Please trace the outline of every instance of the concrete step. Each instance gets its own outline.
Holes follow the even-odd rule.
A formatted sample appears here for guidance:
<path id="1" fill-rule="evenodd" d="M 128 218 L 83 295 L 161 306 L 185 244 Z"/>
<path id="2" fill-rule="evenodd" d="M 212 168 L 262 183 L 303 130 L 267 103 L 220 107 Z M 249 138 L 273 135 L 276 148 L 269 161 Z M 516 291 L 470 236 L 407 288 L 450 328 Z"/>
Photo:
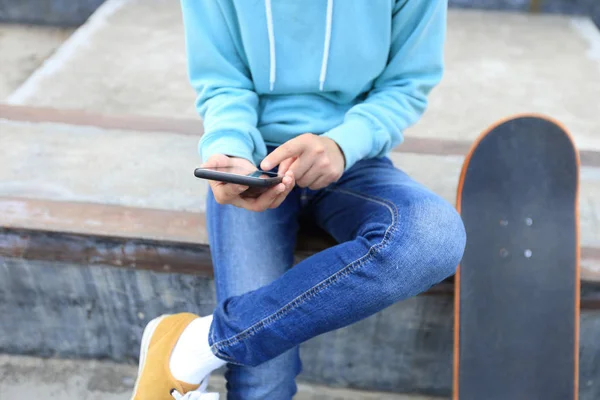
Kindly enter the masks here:
<path id="1" fill-rule="evenodd" d="M 75 30 L 71 28 L 64 28 L 33 26 L 28 26 L 0 23 L 0 101 L 3 101 L 29 77 L 69 36 Z"/>
<path id="2" fill-rule="evenodd" d="M 0 196 L 7 198 L 22 198 L 70 203 L 82 202 L 170 212 L 203 213 L 207 186 L 205 181 L 196 179 L 192 172 L 199 162 L 196 150 L 197 140 L 201 133 L 200 123 L 193 134 L 176 121 L 163 120 L 163 131 L 151 131 L 143 118 L 131 118 L 120 127 L 115 123 L 111 129 L 97 126 L 110 121 L 112 117 L 71 113 L 71 123 L 47 123 L 32 115 L 17 120 L 11 119 L 0 120 L 0 128 L 3 133 L 2 162 L 5 167 L 0 170 Z M 395 164 L 451 202 L 455 203 L 457 183 L 463 160 L 463 144 L 447 151 L 452 155 L 440 155 L 434 139 L 421 138 L 410 141 L 407 146 L 400 146 L 390 155 Z M 95 220 L 91 215 L 83 224 L 75 214 L 75 219 L 63 218 L 59 221 L 37 218 L 6 204 L 14 204 L 5 202 L 4 224 L 42 228 L 47 225 L 53 230 L 85 229 L 95 233 L 116 230 L 122 235 L 144 235 L 146 239 L 167 240 L 171 237 L 176 241 L 195 243 L 206 238 L 204 230 L 197 231 L 190 223 L 170 224 L 168 231 L 164 228 L 140 230 L 133 228 L 131 232 L 117 220 L 111 227 L 107 214 L 98 215 Z M 580 203 L 581 243 L 584 248 L 583 275 L 585 279 L 600 279 L 600 265 L 595 259 L 600 236 L 600 165 L 597 152 L 586 150 L 581 176 L 581 199 Z M 4 106 L 5 114 L 8 119 L 15 108 Z M 178 221 L 202 221 L 202 219 L 182 217 Z M 137 130 L 136 125 L 143 127 L 144 131 Z"/>
<path id="3" fill-rule="evenodd" d="M 108 0 L 65 42 L 58 52 L 30 77 L 28 81 L 11 95 L 8 101 L 14 104 L 42 105 L 55 107 L 76 108 L 107 113 L 128 113 L 169 116 L 195 116 L 194 105 L 195 96 L 188 82 L 185 64 L 185 54 L 180 3 L 170 0 Z"/>
<path id="4" fill-rule="evenodd" d="M 170 0 L 110 0 L 8 99 L 15 104 L 81 109 L 89 113 L 126 114 L 120 117 L 25 109 L 30 118 L 6 118 L 6 108 L 0 107 L 0 197 L 0 326 L 11 326 L 0 335 L 0 352 L 128 360 L 135 358 L 143 325 L 155 315 L 184 310 L 207 314 L 214 308 L 214 284 L 210 277 L 210 261 L 201 228 L 205 185 L 190 175 L 198 160 L 194 148 L 202 130 L 193 107 L 195 97 L 187 81 L 179 4 Z M 584 248 L 583 273 L 589 279 L 600 279 L 597 246 L 599 225 L 598 138 L 597 97 L 600 81 L 599 32 L 588 19 L 461 11 L 450 11 L 445 80 L 432 94 L 430 108 L 421 122 L 406 132 L 407 142 L 392 157 L 393 161 L 453 203 L 461 161 L 471 141 L 490 124 L 513 113 L 541 112 L 564 122 L 573 132 L 583 155 L 582 224 Z M 305 380 L 346 386 L 449 395 L 452 385 L 452 285 L 438 290 L 439 296 L 418 296 L 395 305 L 355 325 L 317 337 L 302 346 Z M 581 341 L 581 400 L 597 399 L 599 308 L 598 285 L 586 281 L 582 288 Z M 3 368 L 15 396 L 47 397 L 47 393 L 63 395 L 55 382 L 63 377 L 49 373 L 63 367 L 33 359 L 45 374 L 33 384 L 24 377 L 37 375 L 34 369 Z M 83 397 L 108 399 L 123 394 L 102 392 L 103 387 L 118 385 L 118 378 L 81 378 L 75 372 L 88 368 L 81 364 L 68 364 L 67 398 Z M 128 114 L 190 118 L 186 122 L 130 118 Z M 336 392 L 335 398 L 352 398 L 350 392 Z M 108 364 L 108 370 L 120 371 L 117 365 Z"/>
<path id="5" fill-rule="evenodd" d="M 600 121 L 597 117 L 597 97 L 600 92 L 600 33 L 591 20 L 587 18 L 452 9 L 449 13 L 445 76 L 440 86 L 432 92 L 429 109 L 421 121 L 406 132 L 406 137 L 434 137 L 440 139 L 459 139 L 471 141 L 476 138 L 482 128 L 507 115 L 526 112 L 535 112 L 549 115 L 561 121 L 571 129 L 579 146 L 600 149 Z M 182 25 L 179 3 L 168 0 L 108 0 L 68 41 L 9 98 L 10 103 L 82 109 L 106 113 L 124 113 L 181 117 L 194 117 L 194 95 L 187 80 Z"/>
<path id="6" fill-rule="evenodd" d="M 191 170 L 197 165 L 196 142 L 201 133 L 198 122 L 127 116 L 111 117 L 87 113 L 0 106 L 0 128 L 2 135 L 0 155 L 0 326 L 11 326 L 0 335 L 0 352 L 62 357 L 106 358 L 122 362 L 136 358 L 142 330 L 150 318 L 165 313 L 189 311 L 203 315 L 214 310 L 215 297 L 203 218 L 204 184 L 192 177 Z M 354 325 L 315 338 L 301 346 L 304 365 L 303 380 L 325 384 L 397 392 L 449 395 L 452 385 L 452 345 L 453 285 L 444 282 L 423 295 L 398 303 Z M 394 161 L 452 201 L 465 142 L 422 139 L 411 139 L 393 154 Z M 582 381 L 592 382 L 581 388 L 582 399 L 592 399 L 597 388 L 595 359 L 598 352 L 600 290 L 596 282 L 582 283 L 581 343 Z M 590 171 L 598 170 L 597 153 L 587 150 L 585 159 Z M 593 247 L 584 247 L 584 260 L 596 264 L 600 259 Z M 54 393 L 61 393 L 57 386 L 40 386 Z M 597 191 L 597 184 L 586 179 L 585 186 Z M 582 270 L 593 280 L 593 270 L 587 266 Z M 34 390 L 36 386 L 17 386 L 16 390 Z M 308 250 L 323 248 L 328 242 L 320 242 Z M 91 385 L 75 378 L 73 385 Z"/>
<path id="7" fill-rule="evenodd" d="M 129 400 L 137 372 L 137 366 L 119 364 L 105 361 L 45 359 L 29 357 L 0 355 L 0 393 L 5 398 L 12 399 L 22 398 L 64 400 Z M 326 386 L 304 382 L 300 382 L 295 400 L 440 400 L 444 397 L 430 397 L 379 392 L 371 392 L 331 388 Z M 225 399 L 225 379 L 217 372 L 210 378 L 208 391 L 217 392 Z"/>

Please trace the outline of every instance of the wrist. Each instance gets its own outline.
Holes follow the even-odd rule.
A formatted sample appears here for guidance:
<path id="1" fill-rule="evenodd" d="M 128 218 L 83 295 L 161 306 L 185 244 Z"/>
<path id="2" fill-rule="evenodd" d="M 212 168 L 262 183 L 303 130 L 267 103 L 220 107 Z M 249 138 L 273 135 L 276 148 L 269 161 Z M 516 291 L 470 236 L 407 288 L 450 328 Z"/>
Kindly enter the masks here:
<path id="1" fill-rule="evenodd" d="M 346 118 L 346 120 L 340 125 L 325 133 L 324 136 L 334 140 L 342 150 L 345 160 L 345 170 L 347 170 L 360 160 L 367 157 L 372 150 L 373 146 L 373 136 L 368 122 L 358 118 Z"/>
<path id="2" fill-rule="evenodd" d="M 335 153 L 337 157 L 336 158 L 340 160 L 342 165 L 342 170 L 345 170 L 346 164 L 346 158 L 343 150 L 339 144 L 333 139 L 329 137 L 323 136 L 321 137 L 328 143 L 328 147 Z"/>

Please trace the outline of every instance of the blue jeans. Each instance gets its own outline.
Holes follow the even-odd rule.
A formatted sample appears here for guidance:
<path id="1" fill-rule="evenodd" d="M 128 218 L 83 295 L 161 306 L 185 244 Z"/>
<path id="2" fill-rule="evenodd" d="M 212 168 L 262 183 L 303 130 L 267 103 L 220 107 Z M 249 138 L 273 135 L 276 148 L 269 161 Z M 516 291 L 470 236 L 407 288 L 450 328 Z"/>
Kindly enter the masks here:
<path id="1" fill-rule="evenodd" d="M 218 305 L 214 312 L 209 341 L 213 351 L 217 356 L 229 362 L 226 376 L 229 399 L 291 399 L 296 391 L 295 377 L 301 370 L 298 348 L 299 344 L 320 334 L 343 327 L 363 319 L 399 301 L 416 295 L 453 274 L 462 256 L 465 244 L 465 231 L 460 217 L 450 204 L 393 166 L 388 158 L 361 160 L 343 175 L 337 183 L 318 191 L 295 188 L 279 208 L 258 213 L 216 203 L 213 196 L 209 194 L 207 209 L 209 238 L 215 271 Z M 299 218 L 309 218 L 335 238 L 339 244 L 305 259 L 292 268 L 295 242 Z"/>

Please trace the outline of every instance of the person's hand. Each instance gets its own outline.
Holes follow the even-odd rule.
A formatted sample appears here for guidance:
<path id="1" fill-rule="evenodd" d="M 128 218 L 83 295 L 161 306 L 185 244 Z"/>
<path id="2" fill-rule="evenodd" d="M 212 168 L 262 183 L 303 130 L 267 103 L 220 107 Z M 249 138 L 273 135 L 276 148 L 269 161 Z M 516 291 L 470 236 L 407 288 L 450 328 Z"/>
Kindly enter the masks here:
<path id="1" fill-rule="evenodd" d="M 313 190 L 321 189 L 336 181 L 342 176 L 345 166 L 345 158 L 340 148 L 332 139 L 325 137 L 307 133 L 285 142 L 266 157 L 261 164 L 262 170 L 269 170 L 278 165 L 281 173 L 292 171 L 297 183 L 300 187 L 308 187 Z"/>
<path id="2" fill-rule="evenodd" d="M 240 195 L 249 188 L 247 186 L 221 182 L 219 181 L 209 181 L 215 200 L 220 204 L 229 204 L 249 210 L 259 212 L 271 208 L 275 208 L 279 206 L 292 189 L 294 185 L 293 171 L 287 171 L 284 176 L 282 183 L 277 184 L 255 198 L 245 198 Z M 245 159 L 216 154 L 210 157 L 201 167 L 209 168 L 238 166 L 251 170 L 256 169 L 252 163 Z"/>

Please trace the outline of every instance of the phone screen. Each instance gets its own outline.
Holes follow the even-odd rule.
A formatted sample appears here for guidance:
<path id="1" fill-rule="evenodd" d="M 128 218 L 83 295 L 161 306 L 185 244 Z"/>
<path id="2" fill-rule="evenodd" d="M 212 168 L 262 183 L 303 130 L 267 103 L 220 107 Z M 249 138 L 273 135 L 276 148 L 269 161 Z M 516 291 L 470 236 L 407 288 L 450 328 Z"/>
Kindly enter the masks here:
<path id="1" fill-rule="evenodd" d="M 202 169 L 233 174 L 250 177 L 257 178 L 267 178 L 276 177 L 279 175 L 274 172 L 262 171 L 251 167 L 232 166 L 228 167 L 207 167 Z"/>

